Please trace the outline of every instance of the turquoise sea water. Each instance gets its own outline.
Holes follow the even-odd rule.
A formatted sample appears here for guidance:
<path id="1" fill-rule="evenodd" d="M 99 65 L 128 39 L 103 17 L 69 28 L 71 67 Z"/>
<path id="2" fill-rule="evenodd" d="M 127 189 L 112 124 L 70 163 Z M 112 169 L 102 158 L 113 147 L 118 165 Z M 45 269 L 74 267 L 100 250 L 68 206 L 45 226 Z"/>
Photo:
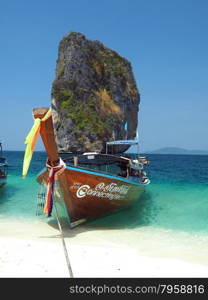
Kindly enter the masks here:
<path id="1" fill-rule="evenodd" d="M 136 228 L 145 227 L 157 228 L 193 234 L 208 235 L 208 156 L 186 155 L 147 155 L 151 163 L 146 169 L 148 175 L 151 181 L 143 196 L 137 204 L 128 210 L 90 222 L 90 226 L 97 227 L 103 227 L 132 229 Z M 0 189 L 0 219 L 7 219 L 11 218 L 19 220 L 30 220 L 40 218 L 35 216 L 36 208 L 36 200 L 40 185 L 36 182 L 35 177 L 45 164 L 46 156 L 44 152 L 35 152 L 32 161 L 27 178 L 23 180 L 21 176 L 23 156 L 24 152 L 18 152 L 8 151 L 4 153 L 9 165 L 8 172 L 8 183 L 4 187 Z"/>
<path id="2" fill-rule="evenodd" d="M 146 169 L 151 182 L 141 200 L 133 207 L 126 212 L 122 212 L 119 217 L 113 218 L 112 216 L 105 220 L 109 224 L 120 222 L 120 226 L 127 226 L 131 228 L 142 226 L 151 226 L 163 229 L 168 229 L 198 234 L 208 234 L 208 223 L 207 219 L 208 215 L 208 156 L 186 155 L 147 155 L 151 163 Z M 105 222 L 102 219 L 100 223 Z"/>
<path id="3" fill-rule="evenodd" d="M 35 181 L 36 175 L 41 170 L 44 165 L 46 158 L 45 153 L 41 152 L 36 152 L 33 157 L 29 171 L 26 179 L 22 179 L 22 165 L 24 154 L 24 152 L 20 151 L 5 151 L 3 156 L 7 158 L 8 166 L 8 176 L 6 185 L 0 189 L 0 219 L 6 219 L 11 218 L 19 220 L 24 220 L 34 218 L 38 218 L 35 216 L 36 208 L 36 204 L 37 194 L 39 190 L 39 184 Z"/>

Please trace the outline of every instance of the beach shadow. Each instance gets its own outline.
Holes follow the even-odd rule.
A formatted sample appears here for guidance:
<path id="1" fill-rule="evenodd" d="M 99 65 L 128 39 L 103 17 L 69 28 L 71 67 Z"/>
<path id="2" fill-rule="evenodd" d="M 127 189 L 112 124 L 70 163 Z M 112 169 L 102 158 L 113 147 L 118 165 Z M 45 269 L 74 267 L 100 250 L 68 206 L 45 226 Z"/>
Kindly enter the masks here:
<path id="1" fill-rule="evenodd" d="M 145 192 L 141 197 L 135 204 L 128 208 L 124 210 L 119 211 L 109 215 L 101 217 L 99 219 L 88 221 L 72 229 L 69 227 L 69 223 L 67 219 L 60 218 L 60 222 L 63 233 L 65 237 L 73 237 L 79 234 L 87 231 L 104 230 L 129 229 L 133 229 L 142 226 L 148 226 L 150 219 L 150 213 L 152 200 L 151 193 Z M 57 230 L 60 230 L 56 219 L 54 218 L 48 221 L 48 225 L 52 227 Z"/>

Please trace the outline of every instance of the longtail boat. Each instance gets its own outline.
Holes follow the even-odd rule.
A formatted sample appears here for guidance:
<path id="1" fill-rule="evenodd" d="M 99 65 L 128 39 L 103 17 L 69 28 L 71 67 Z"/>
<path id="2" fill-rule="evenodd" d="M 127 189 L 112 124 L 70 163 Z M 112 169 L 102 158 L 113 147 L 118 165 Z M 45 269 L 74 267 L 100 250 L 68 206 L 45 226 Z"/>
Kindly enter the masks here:
<path id="1" fill-rule="evenodd" d="M 116 155 L 105 153 L 101 153 L 93 152 L 77 154 L 62 154 L 58 152 L 54 131 L 51 109 L 45 108 L 33 109 L 34 125 L 26 139 L 27 148 L 26 149 L 23 168 L 23 178 L 25 178 L 29 167 L 30 162 L 37 138 L 40 133 L 48 157 L 45 168 L 41 171 L 37 177 L 37 181 L 47 189 L 46 197 L 44 205 L 44 212 L 47 216 L 51 216 L 53 202 L 59 203 L 66 211 L 69 218 L 70 227 L 74 227 L 86 221 L 98 218 L 128 207 L 140 198 L 145 188 L 150 182 L 143 169 L 144 165 L 148 163 L 145 157 L 134 159 L 128 157 Z M 109 144 L 112 152 L 113 144 L 118 145 L 121 141 L 113 141 L 106 144 L 106 150 Z M 126 141 L 122 142 L 130 145 L 137 144 L 137 140 Z"/>
<path id="2" fill-rule="evenodd" d="M 1 187 L 6 184 L 7 180 L 7 169 L 8 165 L 5 157 L 3 157 L 3 154 L 2 143 L 0 143 L 0 187 Z"/>

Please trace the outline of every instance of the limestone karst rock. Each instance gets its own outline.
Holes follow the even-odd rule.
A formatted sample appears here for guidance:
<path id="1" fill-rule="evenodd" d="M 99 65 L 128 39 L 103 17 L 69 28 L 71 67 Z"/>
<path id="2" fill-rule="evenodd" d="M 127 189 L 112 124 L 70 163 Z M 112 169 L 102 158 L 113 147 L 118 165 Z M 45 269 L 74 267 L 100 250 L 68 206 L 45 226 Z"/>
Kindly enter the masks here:
<path id="1" fill-rule="evenodd" d="M 85 38 L 85 36 L 79 33 L 72 32 L 60 41 L 56 69 L 56 77 L 52 86 L 52 110 L 55 133 L 58 148 L 60 152 L 68 152 L 105 151 L 105 142 L 115 139 L 133 139 L 136 135 L 138 113 L 140 98 L 139 94 L 132 71 L 131 65 L 127 60 L 98 41 L 92 41 Z M 127 122 L 127 130 L 125 125 Z"/>

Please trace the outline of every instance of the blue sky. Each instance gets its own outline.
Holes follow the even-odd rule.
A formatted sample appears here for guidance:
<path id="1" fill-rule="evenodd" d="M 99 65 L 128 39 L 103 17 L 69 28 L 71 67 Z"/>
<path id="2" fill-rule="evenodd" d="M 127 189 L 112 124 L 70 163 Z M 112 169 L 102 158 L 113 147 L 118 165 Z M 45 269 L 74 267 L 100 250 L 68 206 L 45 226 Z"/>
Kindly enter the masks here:
<path id="1" fill-rule="evenodd" d="M 25 150 L 24 142 L 26 134 L 33 124 L 32 108 L 49 106 L 51 86 L 55 76 L 55 70 L 59 41 L 70 31 L 82 32 L 87 38 L 100 41 L 126 58 L 132 63 L 134 75 L 141 94 L 141 100 L 139 116 L 139 133 L 141 150 L 152 150 L 167 146 L 183 147 L 189 149 L 197 149 L 208 150 L 207 128 L 208 122 L 208 1 L 204 0 L 78 0 L 62 0 L 58 1 L 48 0 L 25 1 L 21 0 L 0 0 L 0 106 L 0 138 L 3 142 L 5 150 Z M 39 140 L 38 149 L 44 149 Z"/>

